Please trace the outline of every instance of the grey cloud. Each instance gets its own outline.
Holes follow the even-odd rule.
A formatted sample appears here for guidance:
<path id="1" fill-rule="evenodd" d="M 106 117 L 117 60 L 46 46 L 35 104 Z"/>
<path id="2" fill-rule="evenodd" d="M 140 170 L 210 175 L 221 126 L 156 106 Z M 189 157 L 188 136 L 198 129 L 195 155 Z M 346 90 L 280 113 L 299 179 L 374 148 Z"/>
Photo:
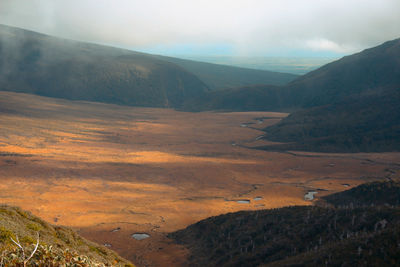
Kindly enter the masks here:
<path id="1" fill-rule="evenodd" d="M 400 1 L 396 0 L 255 0 L 218 1 L 157 0 L 138 1 L 134 0 L 0 0 L 0 23 L 17 26 L 67 38 L 109 44 L 136 49 L 143 49 L 156 45 L 193 44 L 231 44 L 235 52 L 243 54 L 264 54 L 278 47 L 285 49 L 321 50 L 348 53 L 392 39 L 400 37 Z"/>

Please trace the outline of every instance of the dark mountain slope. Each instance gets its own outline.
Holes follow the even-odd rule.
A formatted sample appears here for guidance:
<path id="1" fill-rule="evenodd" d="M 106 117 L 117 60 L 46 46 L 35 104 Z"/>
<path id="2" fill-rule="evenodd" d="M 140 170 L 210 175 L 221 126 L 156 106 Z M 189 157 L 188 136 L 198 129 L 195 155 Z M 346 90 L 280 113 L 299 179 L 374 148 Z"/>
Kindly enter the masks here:
<path id="1" fill-rule="evenodd" d="M 285 85 L 291 81 L 298 77 L 298 75 L 286 73 L 282 73 L 263 70 L 259 70 L 244 68 L 201 62 L 176 58 L 160 56 L 160 59 L 171 62 L 178 65 L 194 74 L 207 84 L 211 90 L 213 90 L 240 87 L 259 84 L 280 85 Z"/>
<path id="2" fill-rule="evenodd" d="M 398 205 L 387 207 L 379 204 L 388 203 L 400 193 L 400 186 L 398 182 L 368 184 L 346 192 L 336 194 L 332 201 L 328 196 L 325 200 L 336 207 L 324 206 L 301 206 L 259 211 L 245 211 L 218 216 L 201 221 L 182 230 L 172 233 L 170 237 L 187 246 L 191 252 L 188 265 L 193 266 L 258 266 L 262 264 L 269 266 L 347 266 L 351 264 L 358 266 L 364 265 L 371 266 L 391 266 L 400 260 L 398 243 L 400 242 L 400 210 Z M 346 197 L 340 202 L 336 202 L 342 195 Z M 354 205 L 355 199 L 359 200 L 359 206 Z M 363 192 L 362 196 L 359 191 Z"/>
<path id="3" fill-rule="evenodd" d="M 78 42 L 49 36 L 4 25 L 0 25 L 0 90 L 29 93 L 76 100 L 87 100 L 128 105 L 179 108 L 186 101 L 203 96 L 209 89 L 208 83 L 213 89 L 259 83 L 278 84 L 285 84 L 294 79 L 296 75 L 253 70 L 157 56 L 104 46 Z"/>
<path id="4" fill-rule="evenodd" d="M 340 152 L 400 151 L 400 39 L 397 39 L 329 64 L 294 81 L 281 90 L 285 101 L 281 102 L 287 107 L 297 107 L 302 109 L 292 114 L 277 124 L 266 129 L 268 139 L 280 142 L 287 142 L 291 144 L 262 148 L 266 149 L 305 150 L 319 151 Z"/>
<path id="5" fill-rule="evenodd" d="M 343 101 L 360 99 L 362 97 L 386 95 L 394 93 L 399 87 L 400 83 L 400 39 L 396 39 L 385 43 L 379 46 L 365 50 L 356 54 L 344 57 L 296 79 L 284 86 L 273 89 L 278 91 L 278 98 L 265 102 L 263 109 L 268 110 L 288 109 L 293 110 L 339 103 Z M 220 95 L 213 94 L 213 92 L 209 92 L 209 98 L 217 97 L 214 105 L 210 106 L 205 105 L 204 98 L 199 98 L 196 106 L 205 110 L 209 108 L 215 110 L 222 109 L 226 109 L 224 101 L 219 99 Z M 232 98 L 240 99 L 240 95 L 247 93 L 251 98 L 253 93 L 248 87 L 228 89 L 224 94 Z M 254 96 L 268 98 L 271 93 L 271 86 L 265 85 L 259 85 L 257 91 Z M 257 103 L 253 106 L 247 105 L 246 109 L 251 110 L 255 110 L 259 108 L 259 104 Z M 257 92 L 264 91 L 262 96 Z M 240 106 L 240 102 L 236 103 Z"/>
<path id="6" fill-rule="evenodd" d="M 36 33 L 6 26 L 0 26 L 0 90 L 30 93 L 47 96 L 78 100 L 87 100 L 130 105 L 164 107 L 178 107 L 188 98 L 196 97 L 207 90 L 207 86 L 195 76 L 176 65 L 165 61 L 158 60 L 150 56 L 123 50 L 65 40 Z"/>
<path id="7" fill-rule="evenodd" d="M 380 94 L 386 91 L 392 91 L 399 88 L 400 82 L 400 39 L 397 39 L 383 43 L 383 44 L 343 58 L 337 61 L 328 64 L 318 69 L 296 79 L 287 86 L 291 95 L 291 100 L 284 104 L 291 106 L 309 107 L 330 104 L 346 100 L 350 97 L 358 98 L 364 96 Z"/>

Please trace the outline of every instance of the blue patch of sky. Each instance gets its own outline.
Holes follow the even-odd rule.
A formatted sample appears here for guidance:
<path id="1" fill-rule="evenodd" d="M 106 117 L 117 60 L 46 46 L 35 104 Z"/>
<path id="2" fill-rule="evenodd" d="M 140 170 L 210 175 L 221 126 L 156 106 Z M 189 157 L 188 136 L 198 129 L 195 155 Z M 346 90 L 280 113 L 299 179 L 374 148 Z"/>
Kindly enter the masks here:
<path id="1" fill-rule="evenodd" d="M 218 56 L 243 57 L 266 57 L 307 58 L 338 58 L 343 56 L 346 54 L 331 51 L 298 49 L 293 49 L 286 47 L 269 48 L 263 51 L 258 50 L 256 51 L 250 51 L 248 50 L 244 53 L 238 52 L 234 46 L 230 44 L 172 44 L 170 45 L 157 45 L 139 48 L 133 48 L 132 50 L 153 54 L 172 56 L 198 57 L 205 56 L 203 57 Z"/>
<path id="2" fill-rule="evenodd" d="M 285 47 L 277 47 L 275 48 L 269 48 L 265 51 L 264 52 L 257 55 L 247 55 L 250 56 L 275 57 L 286 58 L 338 58 L 343 56 L 347 54 L 337 52 L 324 50 L 302 49 L 296 49 Z"/>
<path id="3" fill-rule="evenodd" d="M 138 51 L 153 54 L 173 56 L 180 56 L 184 55 L 189 56 L 196 56 L 200 55 L 209 56 L 230 56 L 234 55 L 234 50 L 232 45 L 226 44 L 208 44 L 204 45 L 196 44 L 174 44 L 170 45 L 159 45 L 137 49 L 133 49 Z"/>

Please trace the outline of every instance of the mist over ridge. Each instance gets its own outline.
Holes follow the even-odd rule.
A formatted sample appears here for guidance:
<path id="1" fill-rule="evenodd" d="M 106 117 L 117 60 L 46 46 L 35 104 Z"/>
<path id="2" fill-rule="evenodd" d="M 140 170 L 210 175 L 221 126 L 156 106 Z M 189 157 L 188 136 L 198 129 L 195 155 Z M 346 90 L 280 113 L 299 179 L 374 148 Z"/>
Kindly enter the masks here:
<path id="1" fill-rule="evenodd" d="M 28 1 L 20 0 L 3 0 L 0 6 L 0 23 L 11 25 L 71 39 L 86 41 L 160 54 L 165 54 L 174 49 L 182 52 L 184 48 L 188 53 L 206 56 L 215 51 L 219 54 L 239 56 L 297 56 L 306 52 L 321 56 L 340 56 L 352 53 L 397 37 L 400 23 L 400 3 L 395 0 L 376 1 L 372 0 L 336 1 L 302 0 L 298 1 L 282 0 L 265 1 L 259 0 L 218 1 L 150 0 L 145 2 L 136 0 L 118 0 L 114 1 L 100 0 L 69 1 L 37 0 Z"/>

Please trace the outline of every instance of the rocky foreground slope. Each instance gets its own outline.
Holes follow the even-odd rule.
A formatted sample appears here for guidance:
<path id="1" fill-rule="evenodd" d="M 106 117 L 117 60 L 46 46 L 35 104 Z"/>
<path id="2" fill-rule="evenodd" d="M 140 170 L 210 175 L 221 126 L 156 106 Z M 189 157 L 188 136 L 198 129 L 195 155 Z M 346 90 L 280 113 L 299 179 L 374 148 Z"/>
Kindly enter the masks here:
<path id="1" fill-rule="evenodd" d="M 51 225 L 30 213 L 17 208 L 3 205 L 0 209 L 0 266 L 24 266 L 24 260 L 27 266 L 134 266 L 133 264 L 117 255 L 116 253 L 102 246 L 89 241 L 83 238 L 71 229 L 64 227 Z M 37 245 L 36 251 L 29 260 L 29 257 Z M 18 247 L 17 242 L 24 250 Z"/>

